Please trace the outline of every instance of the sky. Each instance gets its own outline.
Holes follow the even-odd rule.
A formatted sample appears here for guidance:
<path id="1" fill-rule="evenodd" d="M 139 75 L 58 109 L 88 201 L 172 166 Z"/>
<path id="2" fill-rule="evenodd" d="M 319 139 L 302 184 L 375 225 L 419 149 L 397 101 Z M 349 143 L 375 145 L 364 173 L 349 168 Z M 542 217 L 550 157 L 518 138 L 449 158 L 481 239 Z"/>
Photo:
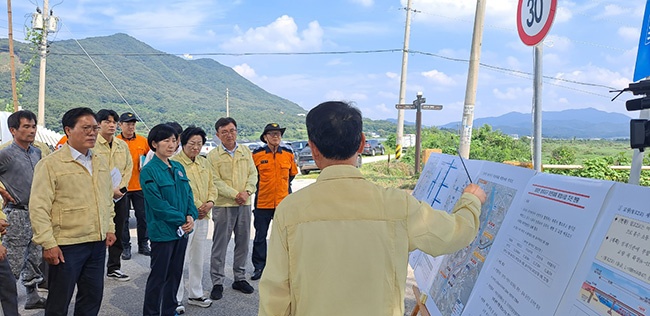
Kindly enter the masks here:
<path id="1" fill-rule="evenodd" d="M 186 58 L 213 58 L 269 92 L 294 102 L 308 110 L 322 102 L 330 100 L 353 101 L 366 117 L 373 119 L 397 118 L 395 104 L 399 102 L 400 79 L 406 15 L 406 0 L 304 0 L 300 1 L 204 0 L 115 0 L 107 1 L 85 0 L 51 0 L 49 5 L 60 20 L 59 30 L 48 37 L 55 40 L 111 35 L 119 32 L 128 34 L 158 50 Z M 625 88 L 632 80 L 645 4 L 644 0 L 590 0 L 568 1 L 559 0 L 553 25 L 543 43 L 542 72 L 544 76 L 541 101 L 544 112 L 593 107 L 602 111 L 623 113 L 635 118 L 640 114 L 625 110 L 625 100 L 635 98 L 629 92 L 612 102 L 614 94 L 608 90 Z M 412 13 L 405 103 L 411 103 L 421 91 L 429 104 L 444 105 L 441 111 L 422 111 L 424 125 L 441 125 L 462 119 L 476 6 L 474 0 L 412 0 Z M 518 0 L 487 0 L 475 108 L 475 118 L 498 116 L 512 111 L 531 113 L 533 102 L 533 47 L 527 46 L 519 38 L 516 25 Z M 24 39 L 24 25 L 29 25 L 36 6 L 43 7 L 42 0 L 12 0 L 14 39 Z M 0 16 L 0 37 L 7 37 L 7 14 Z M 407 110 L 404 118 L 415 122 L 415 111 Z M 222 53 L 265 53 L 260 55 L 229 56 Z M 537 0 L 549 6 L 551 0 Z M 6 4 L 2 3 L 0 9 L 6 12 Z"/>

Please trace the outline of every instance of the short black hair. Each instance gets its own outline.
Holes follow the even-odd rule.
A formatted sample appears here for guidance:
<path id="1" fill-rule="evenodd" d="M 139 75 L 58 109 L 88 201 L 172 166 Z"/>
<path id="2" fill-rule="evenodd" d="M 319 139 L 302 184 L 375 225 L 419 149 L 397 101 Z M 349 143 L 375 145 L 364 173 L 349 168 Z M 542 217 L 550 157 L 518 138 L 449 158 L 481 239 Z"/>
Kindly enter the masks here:
<path id="1" fill-rule="evenodd" d="M 105 120 L 109 120 L 107 119 L 112 116 L 115 121 L 119 121 L 119 116 L 116 111 L 109 109 L 100 109 L 96 114 L 96 119 L 98 123 L 99 123 Z"/>
<path id="2" fill-rule="evenodd" d="M 159 142 L 168 138 L 172 136 L 178 137 L 179 135 L 175 129 L 167 123 L 162 123 L 164 124 L 159 124 L 153 127 L 150 131 L 147 138 L 148 144 L 151 150 L 155 152 L 156 150 L 152 144 L 155 142 Z"/>
<path id="3" fill-rule="evenodd" d="M 181 146 L 185 146 L 189 140 L 191 138 L 196 135 L 197 135 L 201 136 L 202 142 L 202 144 L 205 144 L 206 140 L 206 133 L 202 128 L 194 126 L 195 125 L 189 125 L 180 135 Z"/>
<path id="4" fill-rule="evenodd" d="M 79 118 L 83 116 L 93 116 L 95 119 L 95 114 L 93 110 L 87 107 L 78 107 L 69 110 L 63 115 L 62 120 L 62 124 L 64 132 L 66 127 L 73 129 L 75 126 Z"/>
<path id="5" fill-rule="evenodd" d="M 349 158 L 356 154 L 361 143 L 363 126 L 361 112 L 355 107 L 350 104 L 339 101 L 329 101 L 320 104 L 308 112 L 306 118 L 306 122 L 308 137 L 323 155 L 326 158 L 336 160 L 344 160 Z"/>
<path id="6" fill-rule="evenodd" d="M 34 120 L 35 123 L 37 123 L 37 119 L 36 115 L 32 112 L 27 110 L 21 110 L 13 113 L 9 116 L 7 120 L 7 124 L 9 128 L 19 129 L 21 119 Z"/>
<path id="7" fill-rule="evenodd" d="M 178 136 L 178 135 L 182 134 L 183 130 L 183 128 L 179 123 L 174 121 L 169 121 L 171 122 L 166 122 L 165 124 L 169 125 L 176 130 L 177 134 L 177 138 Z"/>
<path id="8" fill-rule="evenodd" d="M 237 127 L 237 123 L 236 122 L 233 118 L 229 117 L 222 117 L 217 120 L 215 124 L 215 132 L 218 132 L 219 127 L 222 127 L 228 125 L 232 123 L 235 127 Z"/>

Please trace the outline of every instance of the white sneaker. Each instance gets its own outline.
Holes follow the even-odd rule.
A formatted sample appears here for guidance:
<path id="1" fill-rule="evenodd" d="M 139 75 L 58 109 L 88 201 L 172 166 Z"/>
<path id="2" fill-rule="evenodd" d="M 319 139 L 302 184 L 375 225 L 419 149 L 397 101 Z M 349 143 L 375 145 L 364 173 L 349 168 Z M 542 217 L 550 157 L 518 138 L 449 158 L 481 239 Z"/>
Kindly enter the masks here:
<path id="1" fill-rule="evenodd" d="M 175 311 L 176 311 L 176 313 L 180 315 L 180 314 L 184 314 L 185 312 L 185 307 L 180 303 L 178 303 L 178 305 Z"/>
<path id="2" fill-rule="evenodd" d="M 199 297 L 201 298 L 188 298 L 188 304 L 206 308 L 211 306 L 212 300 L 208 298 L 204 297 Z"/>
<path id="3" fill-rule="evenodd" d="M 112 272 L 107 274 L 107 276 L 110 280 L 111 279 L 119 281 L 129 281 L 130 279 L 130 277 L 119 270 L 116 270 Z"/>

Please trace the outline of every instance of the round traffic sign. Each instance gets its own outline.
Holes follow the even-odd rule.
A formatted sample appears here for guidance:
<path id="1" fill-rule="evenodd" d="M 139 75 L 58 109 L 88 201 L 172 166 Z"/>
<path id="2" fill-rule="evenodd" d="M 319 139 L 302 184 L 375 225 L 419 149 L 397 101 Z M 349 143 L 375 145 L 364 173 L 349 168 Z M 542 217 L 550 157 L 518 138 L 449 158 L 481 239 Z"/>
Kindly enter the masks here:
<path id="1" fill-rule="evenodd" d="M 519 36 L 524 44 L 531 46 L 534 46 L 541 42 L 547 34 L 553 22 L 557 5 L 557 0 L 519 0 L 517 12 L 517 28 Z"/>

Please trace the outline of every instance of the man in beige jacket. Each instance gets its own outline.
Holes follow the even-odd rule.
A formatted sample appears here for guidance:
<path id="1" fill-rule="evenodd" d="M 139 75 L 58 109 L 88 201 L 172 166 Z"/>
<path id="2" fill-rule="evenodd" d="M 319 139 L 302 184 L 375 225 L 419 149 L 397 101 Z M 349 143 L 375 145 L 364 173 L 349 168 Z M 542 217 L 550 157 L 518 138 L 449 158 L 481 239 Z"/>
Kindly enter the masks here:
<path id="1" fill-rule="evenodd" d="M 212 211 L 212 218 L 214 222 L 213 243 L 212 247 L 210 272 L 213 286 L 209 297 L 213 300 L 218 300 L 222 298 L 225 275 L 225 259 L 229 242 L 234 232 L 233 279 L 232 288 L 246 294 L 254 293 L 253 287 L 246 281 L 245 270 L 249 248 L 251 217 L 251 200 L 250 195 L 255 192 L 258 175 L 249 148 L 244 145 L 237 145 L 237 123 L 233 118 L 225 117 L 217 120 L 215 124 L 216 136 L 222 141 L 221 145 L 209 152 L 207 158 L 213 169 L 213 175 L 219 196 Z"/>
<path id="2" fill-rule="evenodd" d="M 363 179 L 361 172 L 355 166 L 357 155 L 364 149 L 365 137 L 362 132 L 362 117 L 359 110 L 343 102 L 326 102 L 312 109 L 306 117 L 307 130 L 313 158 L 322 171 L 315 183 L 288 196 L 277 206 L 268 251 L 267 264 L 260 283 L 260 315 L 374 315 L 404 316 L 404 298 L 409 251 L 419 249 L 433 256 L 453 252 L 467 246 L 477 236 L 481 204 L 485 201 L 485 192 L 474 183 L 468 186 L 451 214 L 433 209 L 426 203 L 422 203 L 402 190 L 383 188 Z"/>
<path id="3" fill-rule="evenodd" d="M 88 108 L 74 108 L 64 114 L 62 120 L 63 129 L 68 137 L 67 143 L 59 150 L 39 161 L 35 168 L 30 200 L 30 216 L 33 232 L 33 241 L 43 247 L 43 258 L 49 265 L 49 293 L 45 311 L 45 315 L 67 315 L 69 305 L 76 285 L 77 291 L 74 315 L 97 315 L 102 302 L 106 248 L 116 241 L 113 219 L 113 192 L 108 161 L 89 150 L 95 146 L 99 128 L 94 112 Z"/>

